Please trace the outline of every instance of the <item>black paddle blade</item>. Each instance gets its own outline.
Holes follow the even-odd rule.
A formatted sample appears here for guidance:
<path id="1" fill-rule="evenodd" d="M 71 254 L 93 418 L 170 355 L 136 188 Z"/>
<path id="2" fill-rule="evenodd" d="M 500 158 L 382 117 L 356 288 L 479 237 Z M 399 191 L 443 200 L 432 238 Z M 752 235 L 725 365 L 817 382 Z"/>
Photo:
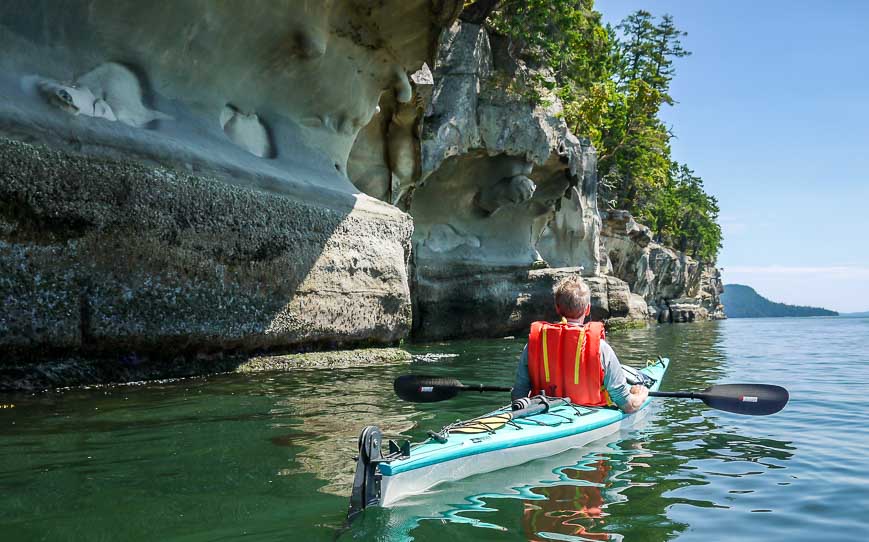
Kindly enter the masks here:
<path id="1" fill-rule="evenodd" d="M 394 379 L 394 390 L 398 397 L 406 401 L 415 402 L 436 402 L 450 399 L 458 395 L 463 386 L 459 380 L 453 378 L 415 375 L 404 375 Z"/>
<path id="2" fill-rule="evenodd" d="M 789 393 L 785 388 L 774 385 L 752 384 L 723 384 L 709 387 L 696 396 L 710 407 L 729 412 L 747 415 L 769 415 L 781 411 L 789 400 Z"/>

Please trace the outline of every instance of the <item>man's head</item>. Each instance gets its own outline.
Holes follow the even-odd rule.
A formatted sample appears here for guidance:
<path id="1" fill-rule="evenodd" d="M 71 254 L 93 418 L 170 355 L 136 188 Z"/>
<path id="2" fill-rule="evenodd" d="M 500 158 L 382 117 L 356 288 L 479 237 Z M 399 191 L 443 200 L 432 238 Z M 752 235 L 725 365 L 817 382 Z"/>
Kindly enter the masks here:
<path id="1" fill-rule="evenodd" d="M 579 275 L 572 275 L 561 279 L 556 284 L 553 289 L 553 294 L 557 312 L 563 317 L 571 319 L 579 319 L 590 314 L 590 290 Z"/>

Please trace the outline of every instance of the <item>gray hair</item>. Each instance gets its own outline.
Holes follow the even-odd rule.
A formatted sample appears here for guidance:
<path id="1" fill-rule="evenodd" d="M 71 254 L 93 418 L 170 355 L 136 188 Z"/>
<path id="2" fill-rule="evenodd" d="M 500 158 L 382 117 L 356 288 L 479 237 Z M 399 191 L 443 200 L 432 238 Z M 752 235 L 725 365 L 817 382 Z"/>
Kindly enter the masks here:
<path id="1" fill-rule="evenodd" d="M 581 318 L 590 304 L 591 297 L 589 288 L 579 275 L 570 275 L 559 280 L 553 288 L 553 294 L 557 310 L 563 317 L 575 319 Z"/>

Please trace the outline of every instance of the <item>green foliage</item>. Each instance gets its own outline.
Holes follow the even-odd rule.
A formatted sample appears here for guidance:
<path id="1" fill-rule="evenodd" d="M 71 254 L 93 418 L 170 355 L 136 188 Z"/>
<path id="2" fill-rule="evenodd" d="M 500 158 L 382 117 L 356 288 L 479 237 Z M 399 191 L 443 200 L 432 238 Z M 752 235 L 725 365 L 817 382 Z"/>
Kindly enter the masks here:
<path id="1" fill-rule="evenodd" d="M 666 185 L 670 167 L 669 152 L 669 135 L 657 116 L 662 98 L 660 92 L 643 80 L 631 80 L 623 90 L 615 94 L 615 99 L 611 102 L 602 127 L 602 136 L 598 150 L 600 157 L 600 170 L 614 185 L 610 191 L 618 207 L 634 210 L 638 203 L 644 204 L 660 189 Z"/>
<path id="2" fill-rule="evenodd" d="M 719 210 L 717 199 L 704 191 L 702 179 L 697 176 L 686 165 L 673 162 L 667 184 L 663 188 L 641 212 L 640 219 L 651 227 L 658 239 L 698 258 L 709 261 L 714 260 L 722 240 L 721 228 L 717 222 Z"/>
<path id="3" fill-rule="evenodd" d="M 608 78 L 611 45 L 609 32 L 600 24 L 600 13 L 593 11 L 593 0 L 507 0 L 498 4 L 488 21 L 492 29 L 510 39 L 510 47 L 513 53 L 522 56 L 551 74 L 555 81 L 542 77 L 535 83 L 550 90 L 557 85 L 556 93 L 565 105 L 564 117 L 569 126 L 576 126 L 580 120 L 578 108 L 590 88 Z"/>
<path id="4" fill-rule="evenodd" d="M 687 34 L 676 27 L 671 16 L 665 15 L 658 19 L 647 11 L 640 10 L 628 16 L 614 28 L 602 26 L 600 14 L 594 11 L 593 0 L 505 0 L 492 7 L 486 24 L 509 39 L 512 52 L 541 69 L 544 74 L 528 88 L 539 88 L 523 95 L 536 100 L 552 91 L 563 103 L 565 120 L 574 133 L 589 138 L 598 151 L 602 202 L 607 207 L 627 209 L 651 227 L 659 240 L 705 260 L 714 260 L 721 245 L 721 231 L 717 221 L 719 211 L 717 201 L 703 191 L 703 182 L 687 166 L 675 163 L 670 154 L 670 133 L 659 117 L 661 106 L 675 104 L 668 90 L 675 73 L 674 60 L 691 54 L 682 47 L 681 38 Z"/>

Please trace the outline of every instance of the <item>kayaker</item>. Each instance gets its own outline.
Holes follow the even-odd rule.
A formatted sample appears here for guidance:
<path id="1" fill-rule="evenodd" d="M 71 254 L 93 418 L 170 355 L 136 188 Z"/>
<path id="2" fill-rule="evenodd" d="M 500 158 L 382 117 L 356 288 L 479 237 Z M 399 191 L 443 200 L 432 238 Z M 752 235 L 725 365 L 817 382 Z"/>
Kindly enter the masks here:
<path id="1" fill-rule="evenodd" d="M 574 403 L 592 406 L 615 405 L 627 414 L 639 410 L 648 396 L 648 389 L 641 385 L 629 386 L 616 354 L 604 338 L 602 323 L 584 321 L 590 316 L 591 300 L 590 289 L 577 274 L 560 279 L 553 289 L 556 311 L 562 319 L 561 323 L 536 322 L 532 324 L 529 339 L 519 359 L 512 394 L 513 399 L 528 396 L 533 390 L 536 395 L 542 391 L 551 396 L 570 397 Z M 532 366 L 529 372 L 529 351 Z M 599 366 L 592 360 L 599 360 Z"/>

